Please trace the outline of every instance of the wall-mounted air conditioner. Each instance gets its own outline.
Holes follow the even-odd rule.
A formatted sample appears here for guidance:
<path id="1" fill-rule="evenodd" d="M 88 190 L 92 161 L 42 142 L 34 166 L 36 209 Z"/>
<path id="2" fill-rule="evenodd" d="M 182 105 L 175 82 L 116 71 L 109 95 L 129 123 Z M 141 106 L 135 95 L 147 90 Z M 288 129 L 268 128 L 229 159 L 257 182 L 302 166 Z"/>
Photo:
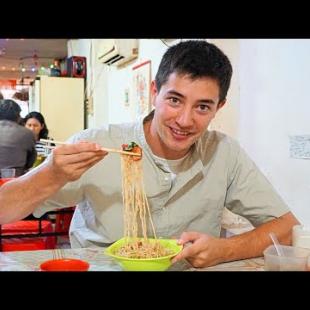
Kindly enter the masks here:
<path id="1" fill-rule="evenodd" d="M 109 65 L 115 65 L 119 66 L 124 64 L 138 57 L 138 39 L 103 39 L 99 46 L 98 58 L 100 62 Z"/>

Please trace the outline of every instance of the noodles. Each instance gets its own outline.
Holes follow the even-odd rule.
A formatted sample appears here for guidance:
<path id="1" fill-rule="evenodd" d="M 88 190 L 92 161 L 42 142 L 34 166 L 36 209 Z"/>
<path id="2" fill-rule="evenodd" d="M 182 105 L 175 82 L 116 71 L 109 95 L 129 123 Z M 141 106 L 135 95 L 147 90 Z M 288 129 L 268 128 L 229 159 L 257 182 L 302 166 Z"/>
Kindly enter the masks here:
<path id="1" fill-rule="evenodd" d="M 168 249 L 163 247 L 159 242 L 158 240 L 150 240 L 148 239 L 144 240 L 143 238 L 143 241 L 139 240 L 128 242 L 118 250 L 117 254 L 124 257 L 133 258 L 145 259 L 150 258 L 155 258 L 165 256 L 172 254 L 172 251 Z"/>
<path id="2" fill-rule="evenodd" d="M 124 211 L 124 237 L 127 239 L 125 245 L 120 248 L 116 254 L 122 256 L 133 258 L 151 258 L 165 256 L 171 254 L 170 250 L 163 247 L 157 239 L 156 234 L 143 184 L 143 174 L 141 157 L 124 155 L 121 155 L 122 183 Z M 133 142 L 129 145 L 123 145 L 123 150 L 142 153 L 141 148 Z M 149 219 L 155 241 L 147 238 L 147 219 Z"/>

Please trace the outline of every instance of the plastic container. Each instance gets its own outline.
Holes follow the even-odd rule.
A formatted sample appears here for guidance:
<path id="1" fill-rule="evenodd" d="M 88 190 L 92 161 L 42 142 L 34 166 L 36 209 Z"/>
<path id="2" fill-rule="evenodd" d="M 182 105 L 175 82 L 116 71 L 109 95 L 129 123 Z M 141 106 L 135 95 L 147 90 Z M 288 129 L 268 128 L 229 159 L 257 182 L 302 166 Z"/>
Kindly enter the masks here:
<path id="1" fill-rule="evenodd" d="M 310 256 L 310 249 L 303 248 L 291 246 L 280 245 L 283 251 L 284 255 L 279 257 L 273 244 L 264 250 L 265 270 L 270 271 L 304 271 L 308 270 L 308 263 L 307 261 Z"/>
<path id="2" fill-rule="evenodd" d="M 293 227 L 292 236 L 292 242 L 293 246 L 299 247 L 306 248 L 310 249 L 310 228 L 302 225 L 296 225 Z"/>

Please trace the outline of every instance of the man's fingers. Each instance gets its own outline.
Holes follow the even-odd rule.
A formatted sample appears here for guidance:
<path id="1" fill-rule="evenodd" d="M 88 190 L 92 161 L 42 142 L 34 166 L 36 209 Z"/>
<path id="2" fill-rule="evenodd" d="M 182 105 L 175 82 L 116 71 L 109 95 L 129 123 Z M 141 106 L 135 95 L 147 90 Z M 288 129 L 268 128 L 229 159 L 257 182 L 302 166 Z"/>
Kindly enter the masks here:
<path id="1" fill-rule="evenodd" d="M 76 143 L 70 144 L 70 143 L 62 145 L 57 146 L 53 151 L 53 154 L 58 155 L 68 155 L 81 153 L 86 152 L 92 152 L 99 151 L 97 152 L 108 153 L 104 151 L 103 152 L 100 145 L 96 143 L 83 141 L 83 142 Z"/>
<path id="2" fill-rule="evenodd" d="M 90 158 L 89 160 L 66 165 L 66 168 L 63 169 L 61 173 L 66 176 L 67 180 L 70 181 L 74 181 L 81 177 L 81 176 L 84 172 L 92 167 L 96 164 L 103 158 L 99 157 L 101 158 L 94 157 L 96 158 Z"/>
<path id="3" fill-rule="evenodd" d="M 102 156 L 93 156 L 82 161 L 80 160 L 76 162 L 72 163 L 73 162 L 66 164 L 67 169 L 65 169 L 69 174 L 69 170 L 70 171 L 74 172 L 78 170 L 86 170 L 91 167 L 97 163 L 101 160 L 102 160 Z"/>
<path id="4" fill-rule="evenodd" d="M 194 256 L 197 252 L 196 248 L 193 243 L 189 245 L 184 247 L 182 251 L 172 259 L 172 263 L 174 263 L 180 260 L 189 258 L 190 257 Z"/>
<path id="5" fill-rule="evenodd" d="M 182 233 L 178 241 L 178 243 L 184 246 L 182 251 L 176 256 L 172 259 L 172 263 L 174 263 L 178 261 L 183 259 L 187 259 L 194 256 L 199 253 L 199 248 L 198 243 L 200 242 L 195 242 L 201 237 L 201 233 L 197 232 L 186 232 Z"/>
<path id="6" fill-rule="evenodd" d="M 56 162 L 60 162 L 64 165 L 69 164 L 73 164 L 81 162 L 87 161 L 90 159 L 94 159 L 98 158 L 101 159 L 107 155 L 107 152 L 101 151 L 91 151 L 93 152 L 87 151 L 84 152 L 72 154 L 59 154 L 55 153 L 53 154 L 55 163 Z"/>
<path id="7" fill-rule="evenodd" d="M 179 244 L 184 244 L 188 242 L 192 242 L 198 239 L 201 235 L 200 233 L 196 232 L 183 232 L 178 241 Z"/>
<path id="8" fill-rule="evenodd" d="M 101 160 L 102 160 L 102 156 L 96 156 L 89 158 L 83 161 L 80 161 L 76 163 L 74 163 L 75 167 L 75 169 L 82 169 L 89 168 L 97 163 Z"/>

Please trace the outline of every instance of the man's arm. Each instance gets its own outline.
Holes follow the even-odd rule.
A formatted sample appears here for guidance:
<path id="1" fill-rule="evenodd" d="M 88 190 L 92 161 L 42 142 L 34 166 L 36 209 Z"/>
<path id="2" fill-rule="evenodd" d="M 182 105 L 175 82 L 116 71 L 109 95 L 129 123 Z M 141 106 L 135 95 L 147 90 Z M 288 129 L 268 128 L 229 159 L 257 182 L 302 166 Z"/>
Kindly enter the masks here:
<path id="1" fill-rule="evenodd" d="M 40 166 L 34 170 L 14 180 L 7 183 L 0 187 L 0 224 L 3 224 L 16 221 L 21 219 L 32 213 L 40 204 L 63 187 L 66 183 L 77 180 L 84 172 L 93 166 L 103 158 L 108 152 L 102 151 L 100 146 L 95 143 L 84 142 L 62 145 L 54 149 L 51 160 L 46 161 Z"/>
<path id="2" fill-rule="evenodd" d="M 281 244 L 290 245 L 292 241 L 292 227 L 300 223 L 290 211 L 282 216 L 261 225 L 251 231 L 228 238 L 216 238 L 209 235 L 196 232 L 184 232 L 179 239 L 180 244 L 187 244 L 184 248 L 182 252 L 173 259 L 173 262 L 183 259 L 187 259 L 194 267 L 205 267 L 215 265 L 220 263 L 243 259 L 262 256 L 264 251 L 272 242 L 269 235 L 270 232 L 274 232 L 278 238 Z"/>

